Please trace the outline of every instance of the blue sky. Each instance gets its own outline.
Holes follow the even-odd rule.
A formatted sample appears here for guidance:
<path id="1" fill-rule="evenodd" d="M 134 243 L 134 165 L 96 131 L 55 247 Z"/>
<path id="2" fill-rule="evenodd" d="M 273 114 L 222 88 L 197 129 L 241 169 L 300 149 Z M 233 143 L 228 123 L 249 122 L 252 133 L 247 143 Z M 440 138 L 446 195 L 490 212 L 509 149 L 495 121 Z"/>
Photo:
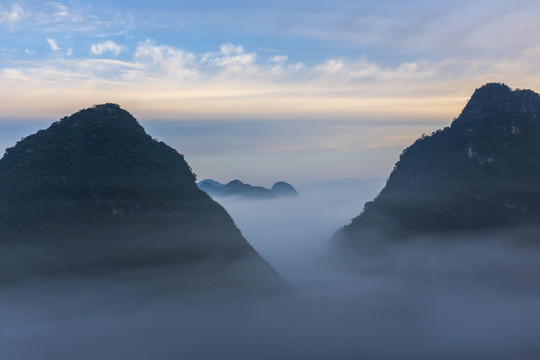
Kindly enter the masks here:
<path id="1" fill-rule="evenodd" d="M 329 1 L 257 1 L 98 1 L 86 2 L 0 1 L 0 112 L 1 147 L 12 145 L 31 124 L 46 124 L 96 103 L 117 102 L 129 111 L 156 137 L 160 136 L 184 153 L 200 177 L 214 177 L 222 182 L 238 176 L 255 183 L 280 179 L 301 182 L 343 177 L 387 176 L 402 149 L 420 135 L 444 126 L 457 116 L 474 90 L 487 82 L 506 82 L 510 87 L 540 89 L 540 2 L 535 0 Z"/>

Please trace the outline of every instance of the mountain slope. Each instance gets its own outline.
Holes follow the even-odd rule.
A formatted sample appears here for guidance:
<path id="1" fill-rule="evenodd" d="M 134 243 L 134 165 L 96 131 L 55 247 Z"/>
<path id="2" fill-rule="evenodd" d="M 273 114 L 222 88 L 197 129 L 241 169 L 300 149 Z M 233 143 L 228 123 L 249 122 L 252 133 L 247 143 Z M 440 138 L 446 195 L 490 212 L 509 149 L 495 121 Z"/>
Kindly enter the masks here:
<path id="1" fill-rule="evenodd" d="M 82 110 L 53 124 L 49 127 L 25 138 L 7 150 L 0 162 L 0 245 L 0 280 L 11 281 L 40 276 L 49 276 L 79 274 L 106 274 L 116 270 L 135 269 L 157 266 L 176 266 L 209 264 L 213 267 L 242 262 L 250 262 L 260 276 L 256 281 L 277 280 L 278 276 L 247 242 L 225 210 L 196 186 L 195 177 L 183 156 L 167 145 L 152 139 L 129 113 L 113 103 Z"/>
<path id="2" fill-rule="evenodd" d="M 419 139 L 402 153 L 384 188 L 374 200 L 365 204 L 364 211 L 349 224 L 336 234 L 336 238 L 348 243 L 365 238 L 382 236 L 388 238 L 412 235 L 441 233 L 445 232 L 493 229 L 524 225 L 534 225 L 540 223 L 540 116 L 540 96 L 530 90 L 513 90 L 502 84 L 491 83 L 477 89 L 459 117 L 449 127 Z"/>

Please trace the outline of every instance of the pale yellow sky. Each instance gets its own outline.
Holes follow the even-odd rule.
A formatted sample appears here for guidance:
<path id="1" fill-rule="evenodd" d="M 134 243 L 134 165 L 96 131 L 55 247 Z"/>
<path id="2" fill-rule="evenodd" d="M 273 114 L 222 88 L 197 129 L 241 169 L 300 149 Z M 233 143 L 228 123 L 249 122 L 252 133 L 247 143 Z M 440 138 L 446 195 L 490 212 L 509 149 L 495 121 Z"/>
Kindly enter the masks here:
<path id="1" fill-rule="evenodd" d="M 255 54 L 246 60 L 241 57 L 249 55 L 240 50 L 240 55 L 235 55 L 228 65 L 214 73 L 209 73 L 195 65 L 189 67 L 179 59 L 163 59 L 159 45 L 153 52 L 155 58 L 146 62 L 108 62 L 81 60 L 54 60 L 23 69 L 4 68 L 0 74 L 0 97 L 1 119 L 34 118 L 56 118 L 97 103 L 114 102 L 146 120 L 234 120 L 327 119 L 368 120 L 377 119 L 439 121 L 457 116 L 474 90 L 487 82 L 506 82 L 510 87 L 540 89 L 540 80 L 529 75 L 538 65 L 517 59 L 510 63 L 487 64 L 446 62 L 436 63 L 409 63 L 387 68 L 365 61 L 329 60 L 315 66 L 254 63 Z M 157 47 L 146 43 L 139 46 Z"/>

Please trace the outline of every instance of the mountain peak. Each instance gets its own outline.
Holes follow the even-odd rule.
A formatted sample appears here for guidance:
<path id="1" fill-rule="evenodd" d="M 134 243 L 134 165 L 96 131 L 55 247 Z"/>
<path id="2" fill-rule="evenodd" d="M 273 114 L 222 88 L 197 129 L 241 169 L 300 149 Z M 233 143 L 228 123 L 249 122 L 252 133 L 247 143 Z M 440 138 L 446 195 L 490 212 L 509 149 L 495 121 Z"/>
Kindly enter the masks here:
<path id="1" fill-rule="evenodd" d="M 89 108 L 94 109 L 96 109 L 106 111 L 112 111 L 119 110 L 126 111 L 122 109 L 119 104 L 113 103 L 105 103 L 103 104 L 96 104 Z"/>
<path id="2" fill-rule="evenodd" d="M 394 231 L 401 233 L 420 234 L 497 228 L 538 223 L 540 216 L 540 192 L 537 187 L 540 182 L 540 119 L 536 118 L 540 110 L 540 96 L 531 90 L 512 90 L 504 84 L 490 83 L 476 90 L 460 116 L 448 127 L 421 138 L 404 150 L 389 177 L 385 187 L 374 200 L 365 204 L 364 211 L 342 230 L 341 235 L 360 238 L 373 229 L 376 233 Z"/>
<path id="3" fill-rule="evenodd" d="M 512 92 L 512 89 L 507 85 L 503 83 L 491 82 L 492 83 L 487 83 L 474 91 L 473 96 L 483 93 L 488 93 L 492 94 L 497 93 L 507 93 L 507 94 Z"/>
<path id="4" fill-rule="evenodd" d="M 475 110 L 480 109 L 484 110 L 488 109 L 493 110 L 509 110 L 509 104 L 513 98 L 513 91 L 506 84 L 498 83 L 489 83 L 475 90 L 465 109 L 470 109 Z"/>
<path id="5" fill-rule="evenodd" d="M 0 163 L 0 282 L 23 280 L 30 277 L 72 273 L 105 274 L 111 271 L 161 266 L 187 266 L 193 264 L 212 264 L 219 267 L 238 262 L 253 265 L 246 273 L 261 270 L 260 280 L 278 278 L 273 270 L 246 241 L 225 210 L 197 187 L 194 174 L 182 155 L 164 143 L 150 137 L 133 116 L 115 104 L 104 104 L 81 110 L 54 123 L 49 127 L 25 138 L 7 150 Z"/>
<path id="6" fill-rule="evenodd" d="M 69 126 L 73 128 L 69 131 L 94 131 L 99 129 L 109 131 L 127 131 L 131 133 L 136 133 L 142 136 L 147 136 L 145 130 L 129 112 L 121 108 L 118 104 L 110 103 L 106 103 L 93 106 L 79 111 L 70 116 L 65 117 L 51 126 Z"/>
<path id="7" fill-rule="evenodd" d="M 293 186 L 288 183 L 282 181 L 278 181 L 280 182 L 277 182 L 272 186 L 271 190 L 276 196 L 281 197 L 290 197 L 299 196 L 299 194 Z"/>
<path id="8" fill-rule="evenodd" d="M 214 197 L 234 197 L 248 199 L 274 199 L 284 197 L 298 196 L 299 195 L 292 185 L 282 181 L 276 182 L 270 190 L 261 186 L 253 186 L 238 180 L 234 180 L 224 185 L 212 179 L 205 179 L 198 183 L 199 188 Z"/>
<path id="9" fill-rule="evenodd" d="M 536 119 L 540 102 L 540 96 L 531 90 L 513 90 L 505 84 L 499 83 L 489 83 L 477 89 L 476 89 L 460 116 L 452 124 L 452 126 L 481 127 L 500 124 L 502 119 L 506 121 L 509 116 L 518 119 L 525 117 L 532 117 L 532 119 Z"/>
<path id="10" fill-rule="evenodd" d="M 241 181 L 237 179 L 236 179 L 234 180 L 233 180 L 226 184 L 225 186 L 231 187 L 232 186 L 240 186 L 245 184 Z"/>
<path id="11" fill-rule="evenodd" d="M 172 206 L 176 200 L 182 203 L 181 199 L 186 190 L 180 190 L 178 184 L 186 189 L 195 190 L 195 176 L 181 154 L 165 144 L 152 139 L 132 115 L 115 104 L 104 104 L 81 110 L 52 124 L 48 129 L 42 130 L 19 141 L 14 147 L 7 149 L 4 156 L 0 161 L 0 189 L 5 189 L 0 195 L 0 202 L 19 204 L 28 208 L 28 216 L 32 209 L 45 208 L 45 203 L 61 198 L 79 198 L 74 203 L 77 211 L 65 207 L 66 214 L 71 217 L 79 214 L 84 217 L 91 213 L 102 211 L 104 200 L 114 198 L 116 203 L 121 202 L 125 205 L 152 208 L 169 198 Z M 43 202 L 40 206 L 31 206 L 39 199 Z M 44 215 L 53 216 L 54 212 L 47 211 Z M 147 189 L 162 190 L 151 192 Z"/>

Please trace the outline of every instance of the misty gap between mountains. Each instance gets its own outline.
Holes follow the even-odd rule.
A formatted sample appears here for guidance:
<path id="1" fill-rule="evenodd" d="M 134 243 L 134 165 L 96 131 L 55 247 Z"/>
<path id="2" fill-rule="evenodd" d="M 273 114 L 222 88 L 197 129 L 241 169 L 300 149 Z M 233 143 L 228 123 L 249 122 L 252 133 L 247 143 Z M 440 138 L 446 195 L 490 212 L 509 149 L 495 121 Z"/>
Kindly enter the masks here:
<path id="1" fill-rule="evenodd" d="M 99 358 L 128 359 L 330 359 L 535 359 L 540 352 L 540 292 L 536 281 L 538 270 L 537 254 L 521 249 L 462 242 L 458 245 L 437 246 L 419 239 L 416 243 L 402 246 L 383 256 L 362 259 L 362 269 L 345 269 L 328 256 L 328 240 L 343 220 L 357 215 L 359 205 L 372 198 L 379 191 L 384 181 L 379 180 L 347 187 L 325 186 L 298 189 L 302 197 L 275 201 L 222 201 L 245 236 L 291 285 L 292 290 L 281 295 L 245 297 L 224 296 L 218 291 L 203 291 L 191 294 L 141 293 L 135 289 L 153 286 L 145 283 L 144 277 L 124 278 L 104 284 L 97 284 L 65 280 L 24 286 L 1 292 L 0 358 L 5 359 L 94 359 Z"/>

